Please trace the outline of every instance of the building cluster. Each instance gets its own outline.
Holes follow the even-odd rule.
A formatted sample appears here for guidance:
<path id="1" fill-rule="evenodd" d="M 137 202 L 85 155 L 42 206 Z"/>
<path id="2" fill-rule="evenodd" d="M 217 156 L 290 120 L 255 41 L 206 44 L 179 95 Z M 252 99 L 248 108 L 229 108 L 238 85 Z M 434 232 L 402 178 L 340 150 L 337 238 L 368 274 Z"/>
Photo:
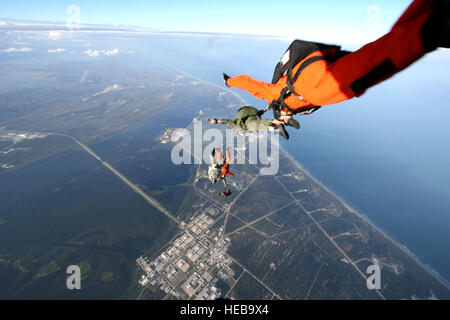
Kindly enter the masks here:
<path id="1" fill-rule="evenodd" d="M 201 213 L 183 228 L 183 233 L 170 243 L 167 248 L 152 260 L 146 257 L 142 256 L 137 259 L 137 263 L 143 273 L 139 283 L 144 286 L 160 289 L 170 296 L 181 299 L 214 300 L 223 293 L 215 286 L 221 277 L 224 281 L 235 275 L 231 266 L 233 261 L 226 253 L 230 245 L 230 239 L 219 236 L 211 230 L 215 220 L 209 214 Z M 219 235 L 221 235 L 222 228 L 219 228 Z"/>

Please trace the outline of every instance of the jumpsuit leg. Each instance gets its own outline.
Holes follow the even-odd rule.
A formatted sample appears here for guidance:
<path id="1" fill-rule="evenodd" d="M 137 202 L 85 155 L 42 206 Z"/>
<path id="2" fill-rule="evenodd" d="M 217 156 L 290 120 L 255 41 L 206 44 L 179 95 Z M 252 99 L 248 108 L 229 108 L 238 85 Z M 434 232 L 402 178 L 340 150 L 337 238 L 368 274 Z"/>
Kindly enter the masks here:
<path id="1" fill-rule="evenodd" d="M 210 155 L 210 163 L 211 165 L 215 165 L 216 164 L 215 157 L 215 149 L 213 149 Z"/>
<path id="2" fill-rule="evenodd" d="M 301 81 L 296 86 L 301 94 L 310 102 L 316 105 L 327 105 L 337 103 L 363 94 L 365 90 L 401 71 L 433 49 L 425 49 L 422 29 L 435 8 L 436 0 L 415 0 L 399 19 L 389 33 L 375 41 L 368 44 L 356 51 L 348 54 L 329 64 L 322 61 L 316 62 L 305 68 L 297 81 Z"/>
<path id="3" fill-rule="evenodd" d="M 217 151 L 216 155 L 217 159 L 217 163 L 222 164 L 222 156 L 220 151 Z"/>
<path id="4" fill-rule="evenodd" d="M 228 165 L 229 164 L 231 163 L 231 159 L 229 150 L 227 148 L 226 151 L 226 157 L 225 161 Z"/>

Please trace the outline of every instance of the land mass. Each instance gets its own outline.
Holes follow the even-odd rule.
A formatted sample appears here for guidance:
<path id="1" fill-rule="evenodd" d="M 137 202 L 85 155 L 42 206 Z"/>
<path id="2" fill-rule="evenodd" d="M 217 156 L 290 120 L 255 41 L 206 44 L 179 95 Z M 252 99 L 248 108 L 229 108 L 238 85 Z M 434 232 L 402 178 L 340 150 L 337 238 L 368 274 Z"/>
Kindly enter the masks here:
<path id="1" fill-rule="evenodd" d="M 140 256 L 137 261 L 143 273 L 139 283 L 144 287 L 138 298 L 151 298 L 160 290 L 166 299 L 214 299 L 218 297 L 237 299 L 423 299 L 448 298 L 450 292 L 445 283 L 432 275 L 406 252 L 365 218 L 352 209 L 308 174 L 283 149 L 280 154 L 280 170 L 275 176 L 262 176 L 260 172 L 261 166 L 239 165 L 232 167 L 236 174 L 232 179 L 233 195 L 225 200 L 217 196 L 215 188 L 206 179 L 191 183 L 196 196 L 188 198 L 184 208 L 197 208 L 194 213 L 188 215 L 176 238 L 168 244 L 154 257 Z M 371 273 L 366 273 L 368 267 L 375 264 L 380 267 L 382 275 L 382 288 L 369 290 L 366 283 Z M 199 165 L 195 177 L 206 172 L 206 165 Z M 183 216 L 182 208 L 177 214 Z"/>
<path id="2" fill-rule="evenodd" d="M 49 297 L 68 296 L 63 274 L 67 262 L 81 264 L 83 280 L 97 289 L 81 293 L 94 298 L 100 291 L 107 297 L 113 293 L 131 299 L 214 299 L 220 297 L 242 299 L 449 299 L 449 288 L 361 215 L 350 208 L 311 176 L 281 148 L 278 174 L 261 176 L 261 165 L 231 165 L 235 176 L 227 180 L 234 193 L 226 199 L 216 195 L 223 188 L 204 179 L 196 182 L 196 178 L 207 172 L 206 164 L 175 166 L 170 160 L 171 142 L 164 133 L 171 128 L 187 126 L 193 135 L 193 116 L 208 129 L 207 116 L 227 115 L 245 102 L 232 91 L 203 81 L 177 69 L 170 70 L 157 68 L 142 73 L 122 68 L 111 73 L 110 81 L 106 83 L 101 77 L 110 66 L 100 63 L 94 66 L 66 65 L 67 87 L 55 97 L 51 93 L 55 86 L 53 77 L 38 68 L 28 71 L 42 78 L 44 90 L 26 89 L 6 92 L 2 99 L 14 102 L 1 126 L 0 146 L 2 165 L 0 173 L 12 181 L 31 176 L 22 172 L 34 163 L 40 172 L 36 179 L 47 194 L 34 198 L 37 204 L 30 204 L 18 194 L 0 211 L 8 229 L 0 235 L 1 266 L 7 275 L 3 297 L 33 296 L 33 287 L 43 283 L 40 278 L 59 284 L 48 291 Z M 375 264 L 381 268 L 381 288 L 372 290 L 367 287 L 367 268 Z M 62 154 L 58 177 L 49 176 L 46 159 Z M 79 67 L 89 69 L 89 83 L 79 83 Z M 25 93 L 40 103 L 33 109 L 20 98 Z M 62 210 L 36 211 L 44 202 Z M 42 218 L 53 223 L 60 218 L 58 228 L 49 228 Z M 23 224 L 27 215 L 32 216 L 37 226 Z M 82 213 L 84 218 L 99 219 L 91 224 L 78 218 Z M 118 285 L 122 291 L 110 290 L 109 286 Z M 115 208 L 103 209 L 114 200 Z M 22 214 L 9 214 L 10 207 Z M 70 202 L 75 196 L 85 201 Z M 56 74 L 61 65 L 50 68 Z M 125 198 L 111 200 L 112 194 Z M 90 208 L 101 202 L 102 208 Z M 44 177 L 50 180 L 42 187 Z M 170 117 L 175 111 L 179 118 Z M 67 103 L 61 106 L 62 96 Z M 20 246 L 22 255 L 15 251 Z"/>

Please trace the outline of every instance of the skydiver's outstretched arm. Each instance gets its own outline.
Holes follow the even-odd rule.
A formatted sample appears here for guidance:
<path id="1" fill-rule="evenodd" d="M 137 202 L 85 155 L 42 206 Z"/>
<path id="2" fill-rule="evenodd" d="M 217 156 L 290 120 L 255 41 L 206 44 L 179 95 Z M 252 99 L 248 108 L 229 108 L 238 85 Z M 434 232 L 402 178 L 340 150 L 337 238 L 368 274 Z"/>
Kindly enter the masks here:
<path id="1" fill-rule="evenodd" d="M 380 38 L 364 46 L 352 53 L 347 54 L 329 64 L 319 61 L 306 68 L 302 73 L 301 77 L 308 78 L 314 78 L 321 74 L 319 81 L 311 82 L 304 81 L 294 84 L 295 91 L 304 93 L 306 100 L 315 105 L 331 105 L 364 94 L 367 89 L 389 78 L 409 66 L 427 53 L 434 50 L 438 46 L 446 47 L 450 46 L 450 32 L 448 27 L 450 12 L 450 4 L 448 0 L 415 0 L 403 14 L 389 32 Z M 285 102 L 289 104 L 288 100 L 293 98 L 288 98 Z"/>
<path id="2" fill-rule="evenodd" d="M 240 75 L 238 76 L 225 78 L 225 82 L 227 86 L 245 90 L 254 96 L 260 99 L 263 99 L 269 102 L 269 103 L 277 99 L 280 93 L 275 87 L 275 85 L 269 83 L 256 80 L 249 76 L 245 75 Z"/>
<path id="3" fill-rule="evenodd" d="M 240 129 L 240 127 L 236 125 L 236 124 L 233 120 L 229 119 L 220 119 L 216 122 L 219 124 L 223 124 L 227 125 L 233 129 L 236 130 Z"/>
<path id="4" fill-rule="evenodd" d="M 210 165 L 214 166 L 217 165 L 217 161 L 215 159 L 216 151 L 214 148 L 211 152 L 210 157 Z"/>
<path id="5" fill-rule="evenodd" d="M 205 175 L 198 176 L 194 181 L 194 182 L 198 182 L 200 180 L 204 178 L 209 179 L 209 175 L 207 174 L 203 174 Z"/>

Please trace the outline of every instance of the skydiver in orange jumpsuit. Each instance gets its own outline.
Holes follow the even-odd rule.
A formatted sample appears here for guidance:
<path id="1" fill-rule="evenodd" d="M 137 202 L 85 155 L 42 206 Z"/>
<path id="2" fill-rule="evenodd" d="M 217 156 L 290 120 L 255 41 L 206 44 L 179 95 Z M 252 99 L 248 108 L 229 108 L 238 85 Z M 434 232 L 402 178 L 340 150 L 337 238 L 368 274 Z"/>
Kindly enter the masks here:
<path id="1" fill-rule="evenodd" d="M 450 0 L 414 0 L 392 28 L 390 32 L 377 40 L 366 45 L 354 52 L 342 51 L 339 46 L 295 40 L 291 45 L 276 67 L 272 83 L 262 82 L 245 75 L 230 77 L 224 74 L 226 86 L 242 89 L 247 91 L 256 97 L 268 101 L 269 105 L 265 111 L 272 107 L 275 119 L 282 120 L 289 125 L 293 114 L 308 114 L 314 112 L 323 105 L 330 105 L 360 96 L 369 88 L 387 79 L 438 47 L 450 48 Z"/>
<path id="2" fill-rule="evenodd" d="M 220 180 L 221 178 L 226 186 L 226 176 L 229 175 L 233 176 L 235 175 L 231 172 L 230 171 L 230 167 L 231 159 L 230 154 L 228 149 L 226 149 L 226 151 L 225 155 L 226 155 L 225 159 L 223 159 L 223 162 L 220 173 Z M 220 152 L 218 152 L 218 162 L 221 163 L 222 161 Z"/>

